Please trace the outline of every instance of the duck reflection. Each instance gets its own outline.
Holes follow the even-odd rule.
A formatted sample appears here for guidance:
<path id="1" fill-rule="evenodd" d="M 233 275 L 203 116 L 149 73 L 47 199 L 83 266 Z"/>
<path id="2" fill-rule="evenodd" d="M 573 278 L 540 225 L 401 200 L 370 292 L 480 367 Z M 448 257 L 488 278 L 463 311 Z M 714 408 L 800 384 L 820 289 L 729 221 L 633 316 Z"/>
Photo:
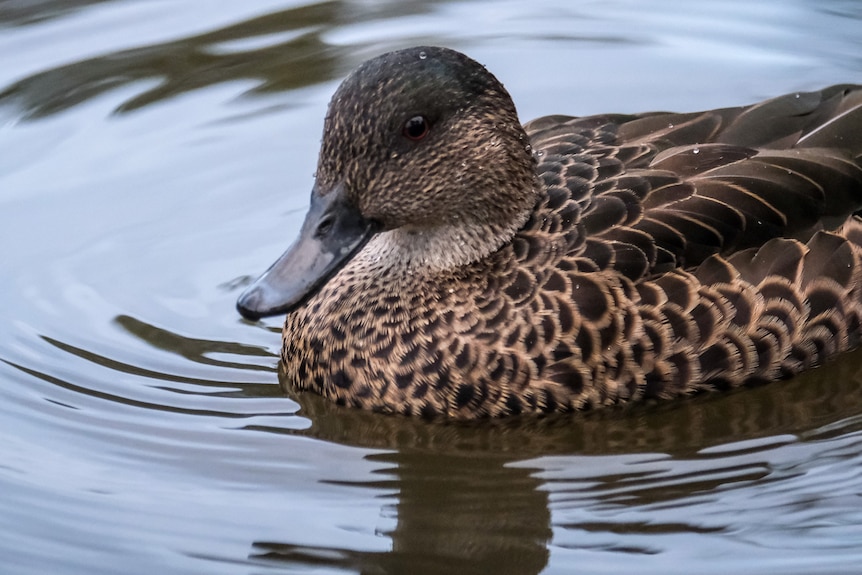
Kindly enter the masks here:
<path id="1" fill-rule="evenodd" d="M 553 537 L 553 485 L 544 479 L 549 468 L 571 459 L 573 464 L 598 456 L 661 454 L 662 458 L 695 459 L 712 457 L 700 452 L 706 447 L 784 434 L 803 435 L 862 413 L 862 350 L 796 379 L 735 393 L 704 395 L 685 401 L 584 414 L 574 417 L 517 418 L 466 423 L 431 421 L 378 415 L 335 406 L 313 394 L 293 395 L 289 382 L 282 380 L 283 387 L 302 405 L 301 413 L 313 423 L 302 435 L 350 445 L 394 450 L 368 457 L 381 464 L 381 480 L 368 487 L 396 491 L 398 503 L 382 512 L 397 517 L 394 529 L 379 534 L 391 538 L 390 552 L 368 552 L 340 547 L 337 542 L 325 549 L 271 541 L 255 541 L 250 556 L 251 561 L 309 567 L 315 565 L 366 573 L 539 573 L 547 566 Z M 647 488 L 629 492 L 635 505 L 678 498 L 680 485 Z M 604 526 L 619 536 L 662 527 L 611 521 L 612 527 Z M 691 524 L 672 525 L 674 532 L 701 532 L 705 529 L 692 518 Z M 742 469 L 736 478 L 720 476 L 720 483 L 758 480 Z M 620 478 L 596 474 L 590 481 L 609 484 Z M 556 525 L 557 529 L 579 529 L 584 526 Z"/>
<path id="2" fill-rule="evenodd" d="M 391 511 L 398 517 L 394 530 L 380 534 L 391 538 L 391 551 L 380 553 L 343 549 L 335 541 L 332 548 L 313 548 L 274 542 L 256 542 L 251 559 L 276 561 L 293 565 L 322 564 L 355 572 L 366 573 L 538 573 L 546 566 L 549 554 L 548 547 L 552 534 L 547 494 L 540 490 L 541 481 L 533 476 L 531 469 L 507 466 L 511 458 L 503 454 L 457 453 L 435 453 L 421 450 L 401 450 L 375 458 L 384 464 L 391 464 L 396 478 L 391 484 L 397 491 L 398 502 Z"/>

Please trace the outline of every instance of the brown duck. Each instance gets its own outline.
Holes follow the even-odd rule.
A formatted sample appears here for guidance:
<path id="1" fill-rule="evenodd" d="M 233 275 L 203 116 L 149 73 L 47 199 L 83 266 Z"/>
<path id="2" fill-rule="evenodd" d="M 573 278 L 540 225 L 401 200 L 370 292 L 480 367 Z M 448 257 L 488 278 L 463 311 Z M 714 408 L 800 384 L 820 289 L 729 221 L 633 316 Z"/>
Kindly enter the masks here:
<path id="1" fill-rule="evenodd" d="M 648 398 L 666 398 L 788 377 L 858 344 L 862 322 L 862 220 L 852 214 L 862 207 L 862 87 L 846 85 L 784 96 L 756 105 L 697 113 L 542 117 L 522 126 L 507 90 L 484 67 L 460 53 L 441 48 L 419 47 L 385 54 L 361 65 L 336 91 L 327 114 L 311 206 L 296 243 L 238 299 L 238 310 L 248 319 L 287 312 L 283 335 L 283 369 L 297 388 L 313 390 L 338 403 L 386 412 L 467 418 L 588 409 Z"/>

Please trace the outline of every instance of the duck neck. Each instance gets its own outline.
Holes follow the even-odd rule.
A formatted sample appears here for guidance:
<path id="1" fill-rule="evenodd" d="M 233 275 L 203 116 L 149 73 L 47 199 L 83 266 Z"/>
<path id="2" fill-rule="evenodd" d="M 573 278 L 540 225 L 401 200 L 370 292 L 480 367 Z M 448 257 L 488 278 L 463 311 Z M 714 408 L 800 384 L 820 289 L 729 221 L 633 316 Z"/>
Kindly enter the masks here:
<path id="1" fill-rule="evenodd" d="M 523 201 L 519 203 L 507 202 L 484 208 L 481 219 L 472 218 L 468 213 L 451 216 L 445 223 L 432 225 L 409 225 L 381 233 L 371 240 L 361 254 L 362 259 L 377 266 L 411 272 L 422 270 L 433 272 L 450 271 L 469 265 L 490 255 L 509 242 L 528 220 L 535 207 L 539 192 L 539 183 L 537 179 L 529 192 L 523 194 Z"/>

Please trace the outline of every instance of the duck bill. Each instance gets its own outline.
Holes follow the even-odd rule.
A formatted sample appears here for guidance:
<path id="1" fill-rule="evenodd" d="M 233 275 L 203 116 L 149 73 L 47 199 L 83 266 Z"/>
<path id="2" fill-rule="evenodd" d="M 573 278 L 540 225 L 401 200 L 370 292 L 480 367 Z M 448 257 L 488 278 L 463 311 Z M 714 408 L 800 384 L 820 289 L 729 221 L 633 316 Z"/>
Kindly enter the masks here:
<path id="1" fill-rule="evenodd" d="M 363 218 L 356 207 L 347 198 L 342 186 L 337 186 L 323 196 L 316 185 L 311 194 L 311 205 L 297 240 L 267 271 L 242 293 L 237 302 L 237 309 L 242 316 L 251 320 L 286 313 L 300 306 L 317 291 L 367 243 L 377 230 L 377 226 L 372 222 Z"/>

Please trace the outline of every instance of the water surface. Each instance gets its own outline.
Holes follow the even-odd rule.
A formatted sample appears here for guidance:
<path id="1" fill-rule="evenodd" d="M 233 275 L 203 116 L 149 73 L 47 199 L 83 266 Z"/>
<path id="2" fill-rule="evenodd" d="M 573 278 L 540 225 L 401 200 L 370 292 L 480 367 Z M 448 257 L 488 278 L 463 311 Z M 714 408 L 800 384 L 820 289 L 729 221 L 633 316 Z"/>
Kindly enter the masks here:
<path id="1" fill-rule="evenodd" d="M 0 3 L 0 326 L 0 559 L 7 573 L 627 573 L 856 573 L 862 559 L 862 353 L 853 354 L 795 380 L 737 393 L 573 417 L 458 425 L 385 417 L 336 408 L 314 397 L 287 395 L 278 384 L 279 318 L 253 324 L 238 318 L 233 300 L 294 238 L 306 208 L 326 103 L 340 79 L 361 61 L 384 51 L 417 44 L 440 44 L 462 50 L 486 64 L 510 89 L 524 121 L 542 114 L 690 110 L 736 105 L 838 82 L 862 82 L 862 3 L 849 1 L 727 2 L 712 6 L 681 2 L 282 2 L 54 1 Z"/>

